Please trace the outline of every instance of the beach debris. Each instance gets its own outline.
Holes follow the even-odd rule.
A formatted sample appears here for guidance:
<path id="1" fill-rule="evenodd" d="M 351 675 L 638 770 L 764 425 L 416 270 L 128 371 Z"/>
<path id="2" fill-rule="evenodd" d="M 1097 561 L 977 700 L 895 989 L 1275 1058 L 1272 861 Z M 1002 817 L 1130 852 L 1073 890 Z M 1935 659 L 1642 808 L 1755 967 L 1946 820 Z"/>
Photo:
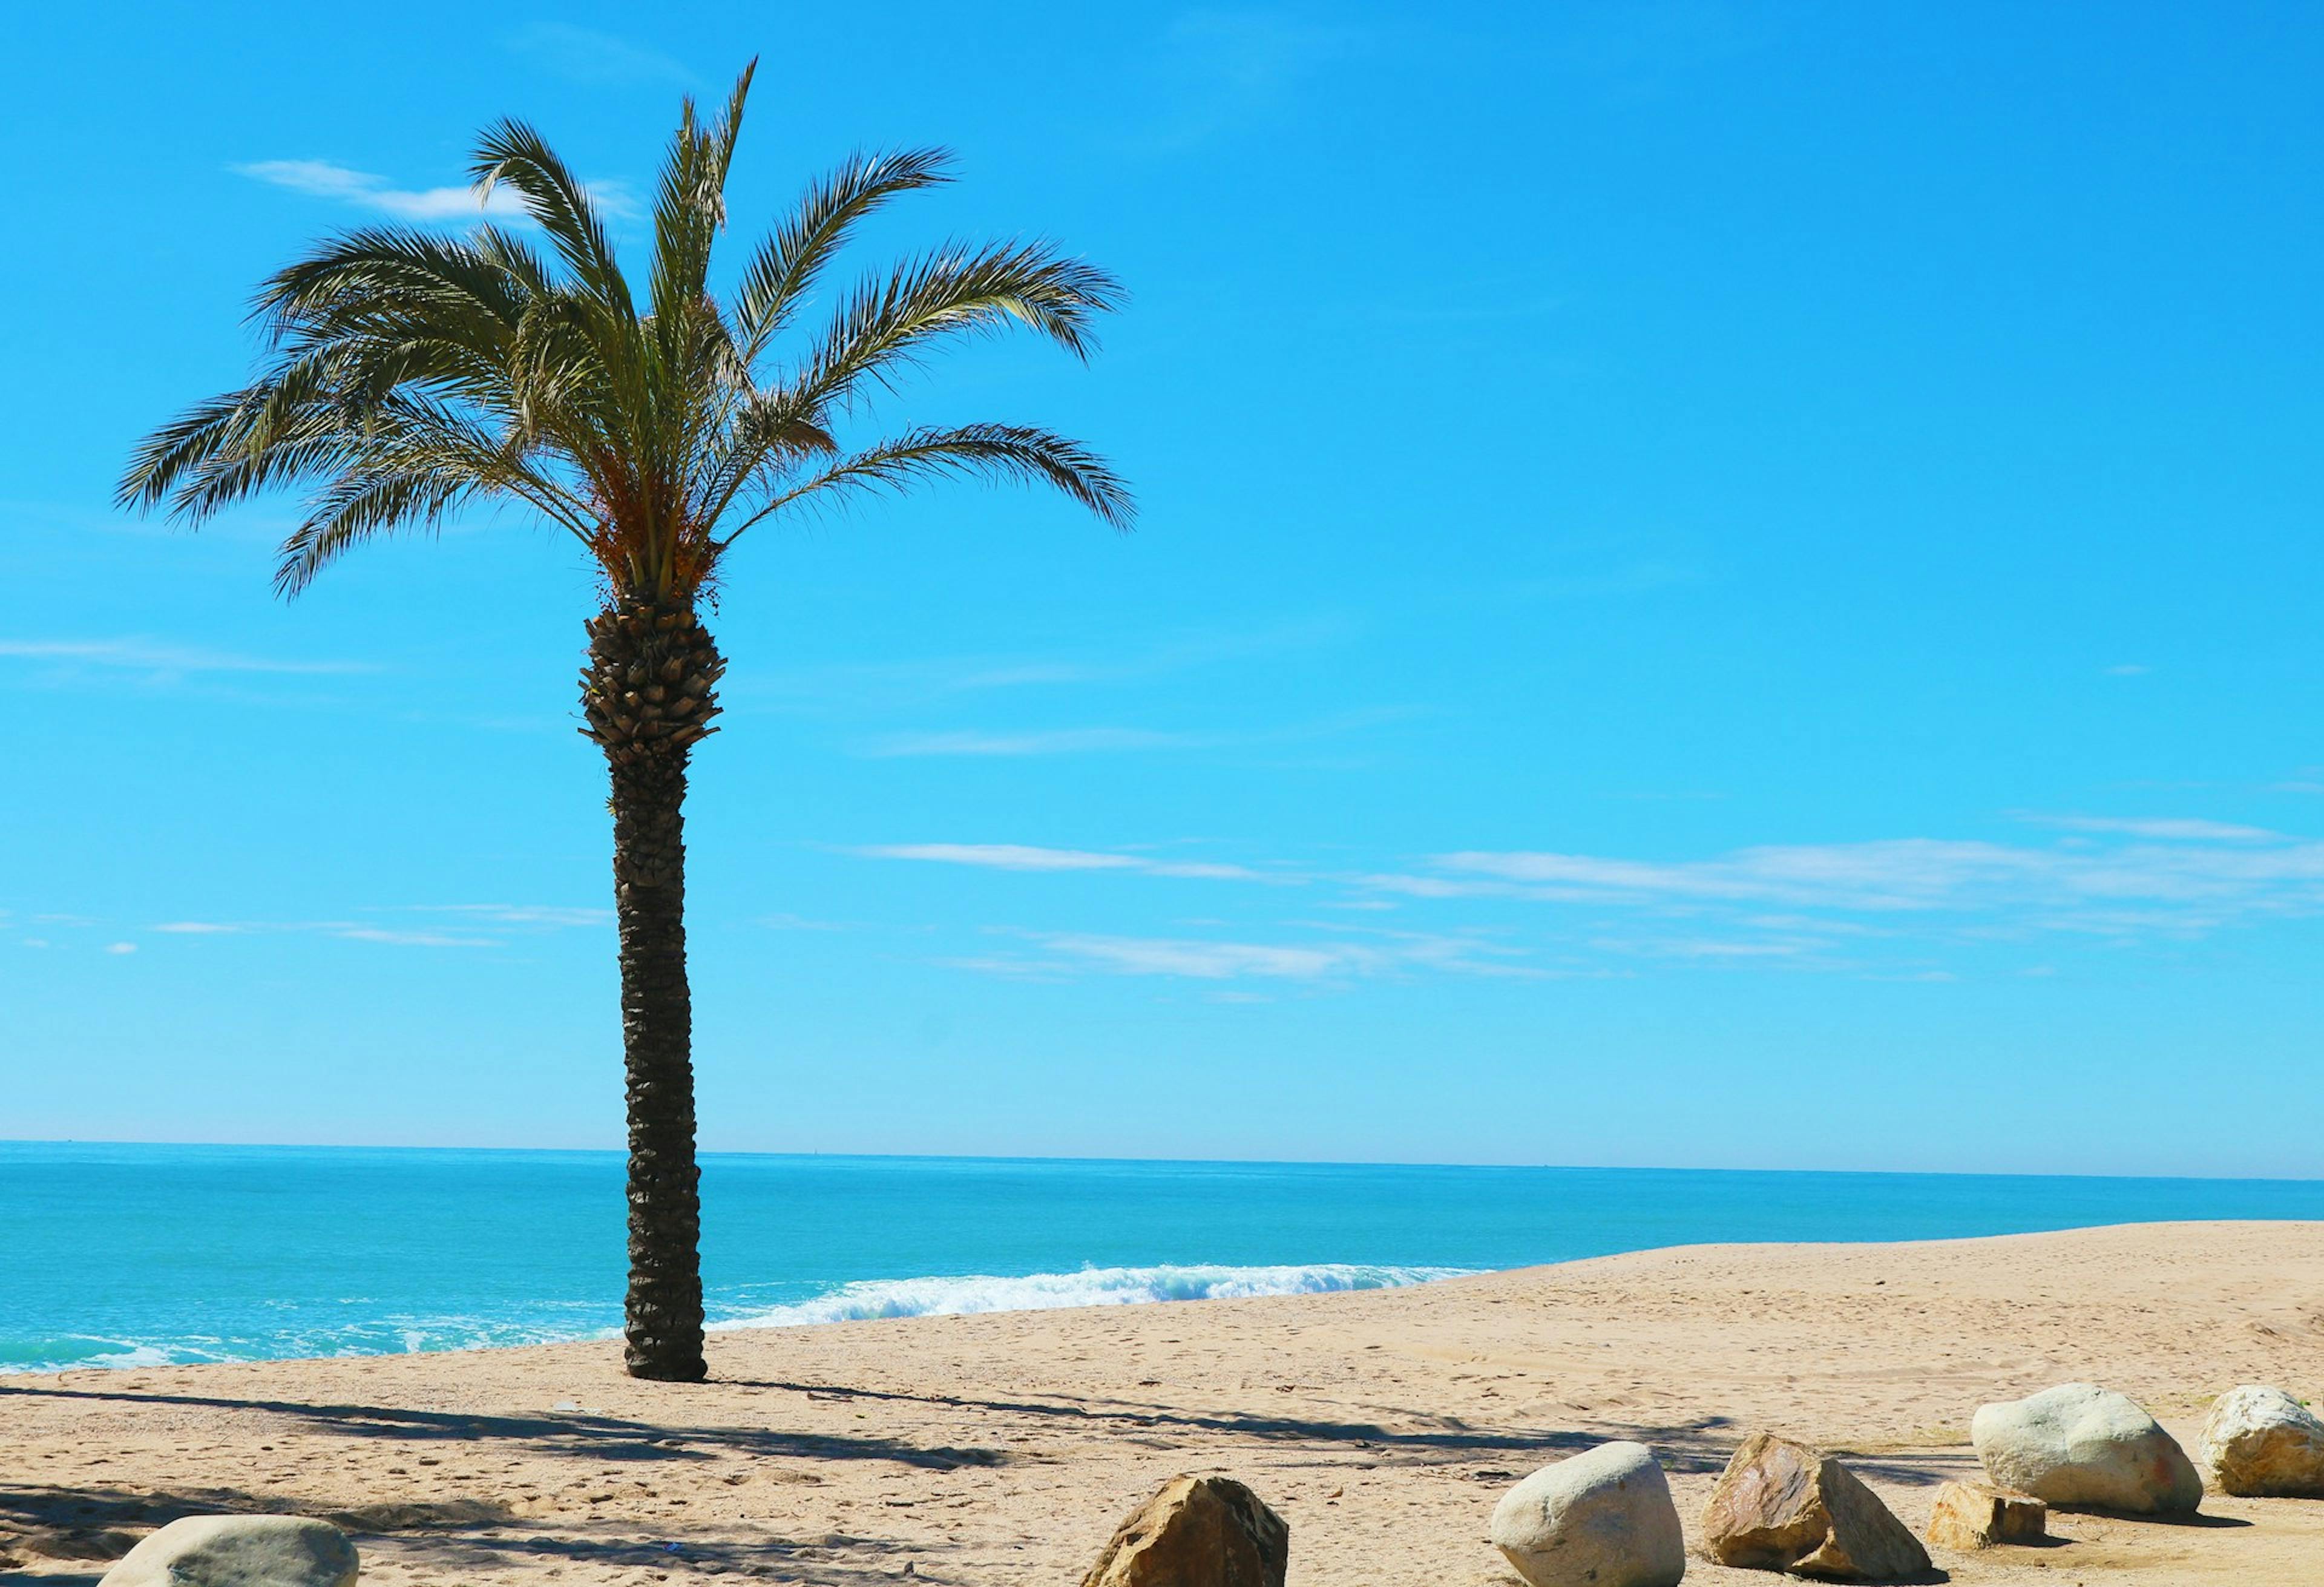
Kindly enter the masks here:
<path id="1" fill-rule="evenodd" d="M 2200 1435 L 2199 1452 L 2215 1486 L 2226 1494 L 2247 1497 L 2324 1497 L 2324 1421 L 2284 1390 L 2271 1386 L 2246 1384 L 2218 1398 Z"/>
<path id="2" fill-rule="evenodd" d="M 104 1576 L 98 1587 L 354 1587 L 360 1568 L 356 1548 L 345 1534 L 328 1522 L 304 1517 L 276 1515 L 190 1516 L 167 1524 L 141 1541 Z"/>
<path id="3" fill-rule="evenodd" d="M 2068 1383 L 2017 1400 L 1984 1405 L 1974 1414 L 1971 1439 L 1987 1477 L 1997 1486 L 2039 1498 L 2050 1505 L 2140 1514 L 2193 1513 L 2203 1496 L 2201 1479 L 2177 1442 L 2138 1405 L 2125 1395 L 2088 1383 Z"/>
<path id="4" fill-rule="evenodd" d="M 1167 1482 L 1121 1523 L 1081 1587 L 1283 1587 L 1287 1563 L 1288 1527 L 1244 1484 L 1223 1476 L 1179 1476 Z"/>
<path id="5" fill-rule="evenodd" d="M 1793 1440 L 1759 1430 L 1738 1448 L 1714 1489 L 1702 1519 L 1705 1545 L 1713 1559 L 1722 1564 L 1841 1580 L 1891 1581 L 1920 1575 L 1932 1567 L 1924 1547 L 1877 1496 L 1840 1462 Z"/>
<path id="6" fill-rule="evenodd" d="M 1676 1587 L 1685 1571 L 1683 1528 L 1664 1473 L 1648 1446 L 1632 1442 L 1609 1442 L 1536 1471 L 1505 1493 L 1492 1513 L 1489 1539 L 1531 1587 Z"/>
<path id="7" fill-rule="evenodd" d="M 2003 1545 L 2036 1543 L 2046 1537 L 2046 1504 L 2032 1496 L 1974 1481 L 1947 1481 L 1937 1490 L 1926 1535 L 1929 1544 L 1966 1552 Z"/>

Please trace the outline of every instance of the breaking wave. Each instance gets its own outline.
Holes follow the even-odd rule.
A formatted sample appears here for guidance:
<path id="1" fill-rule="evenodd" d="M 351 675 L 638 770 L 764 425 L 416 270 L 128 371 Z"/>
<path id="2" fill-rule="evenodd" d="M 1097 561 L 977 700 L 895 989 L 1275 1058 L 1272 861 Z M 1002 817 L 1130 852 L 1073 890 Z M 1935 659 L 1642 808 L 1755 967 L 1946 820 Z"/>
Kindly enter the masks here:
<path id="1" fill-rule="evenodd" d="M 1211 1265 L 1093 1268 L 1074 1272 L 1006 1277 L 980 1275 L 853 1282 L 807 1300 L 753 1307 L 745 1300 L 727 1302 L 711 1325 L 715 1329 L 807 1325 L 859 1320 L 1321 1293 L 1397 1287 L 1461 1276 L 1471 1269 L 1350 1264 L 1316 1264 L 1305 1266 L 1241 1267 Z"/>
<path id="2" fill-rule="evenodd" d="M 977 1275 L 851 1282 L 800 1296 L 800 1285 L 731 1287 L 708 1297 L 712 1329 L 798 1326 L 860 1320 L 1348 1291 L 1398 1287 L 1461 1275 L 1474 1269 L 1415 1266 L 1320 1264 L 1276 1267 L 1208 1265 L 1098 1268 L 1014 1277 Z M 234 1336 L 189 1333 L 148 1340 L 88 1335 L 0 1340 L 0 1376 L 91 1368 L 159 1368 L 227 1361 L 462 1351 L 618 1337 L 619 1308 L 604 1303 L 542 1302 L 515 1306 L 509 1315 L 420 1317 L 396 1313 L 318 1325 L 311 1317 Z"/>

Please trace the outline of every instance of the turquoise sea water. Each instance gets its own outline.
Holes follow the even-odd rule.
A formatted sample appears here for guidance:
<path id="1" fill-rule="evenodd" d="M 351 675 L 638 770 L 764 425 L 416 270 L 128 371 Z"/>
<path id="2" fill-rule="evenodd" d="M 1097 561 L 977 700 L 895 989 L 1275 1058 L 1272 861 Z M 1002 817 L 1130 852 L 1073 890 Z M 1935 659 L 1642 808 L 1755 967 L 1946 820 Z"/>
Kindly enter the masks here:
<path id="1" fill-rule="evenodd" d="M 2324 1218 L 2324 1182 L 711 1155 L 705 1159 L 705 1264 L 714 1321 L 726 1325 L 1385 1286 L 1471 1271 L 1699 1241 L 1881 1240 L 1976 1235 L 2158 1219 Z M 622 1161 L 616 1153 L 0 1143 L 0 1371 L 456 1348 L 589 1337 L 618 1327 L 623 1259 Z"/>

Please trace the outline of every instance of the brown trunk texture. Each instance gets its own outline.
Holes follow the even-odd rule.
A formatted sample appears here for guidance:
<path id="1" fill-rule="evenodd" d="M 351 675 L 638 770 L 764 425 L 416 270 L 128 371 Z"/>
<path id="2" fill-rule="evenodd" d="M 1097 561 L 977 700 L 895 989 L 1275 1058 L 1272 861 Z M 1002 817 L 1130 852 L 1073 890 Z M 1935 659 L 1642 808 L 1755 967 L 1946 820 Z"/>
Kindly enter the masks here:
<path id="1" fill-rule="evenodd" d="M 696 614 L 689 607 L 622 600 L 589 623 L 589 659 L 581 678 L 586 734 L 602 747 L 610 769 L 628 1122 L 629 1282 L 625 1307 L 627 1370 L 636 1378 L 696 1382 L 706 1378 L 699 1250 L 700 1213 L 691 1039 L 691 1001 L 686 964 L 683 807 L 689 752 L 717 713 L 714 687 L 725 664 Z"/>

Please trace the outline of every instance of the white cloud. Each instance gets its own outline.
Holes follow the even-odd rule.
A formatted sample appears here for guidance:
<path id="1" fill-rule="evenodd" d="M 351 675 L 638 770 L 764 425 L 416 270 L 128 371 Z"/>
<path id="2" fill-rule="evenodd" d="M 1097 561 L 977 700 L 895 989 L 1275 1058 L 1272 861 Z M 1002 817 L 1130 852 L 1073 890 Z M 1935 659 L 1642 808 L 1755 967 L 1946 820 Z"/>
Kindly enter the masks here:
<path id="1" fill-rule="evenodd" d="M 925 844 L 868 846 L 853 851 L 863 857 L 929 862 L 1017 871 L 1077 871 L 1136 868 L 1138 862 L 1127 855 L 1015 844 Z"/>
<path id="2" fill-rule="evenodd" d="M 609 908 L 509 905 L 505 904 L 457 904 L 436 906 L 411 906 L 413 912 L 444 914 L 503 925 L 555 927 L 593 927 L 613 925 L 616 913 Z"/>
<path id="3" fill-rule="evenodd" d="M 1312 946 L 1081 935 L 1047 937 L 1044 944 L 1054 951 L 1121 973 L 1225 979 L 1250 976 L 1309 980 L 1371 967 L 1367 951 L 1341 945 Z"/>
<path id="4" fill-rule="evenodd" d="M 125 955 L 134 954 L 137 950 L 137 946 L 134 943 L 124 941 L 118 941 L 107 945 L 104 950 L 106 954 L 115 955 Z"/>
<path id="5" fill-rule="evenodd" d="M 445 932 L 389 928 L 354 924 L 339 923 L 313 927 L 339 939 L 393 946 L 451 948 L 490 947 L 499 946 L 497 939 L 480 936 L 456 935 Z"/>
<path id="6" fill-rule="evenodd" d="M 503 185 L 486 195 L 473 186 L 449 186 L 414 189 L 394 187 L 385 178 L 324 161 L 279 160 L 239 164 L 231 168 L 238 174 L 302 194 L 372 209 L 401 220 L 419 222 L 493 219 L 516 222 L 526 217 L 516 192 Z M 584 184 L 590 197 L 607 216 L 622 218 L 636 214 L 636 207 L 624 189 L 617 183 L 595 182 Z"/>
<path id="7" fill-rule="evenodd" d="M 2031 816 L 2025 818 L 2042 825 L 2076 831 L 2113 834 L 2172 841 L 2212 842 L 2282 842 L 2282 835 L 2266 829 L 2200 819 Z"/>
<path id="8" fill-rule="evenodd" d="M 1371 940 L 1323 938 L 1295 942 L 1264 942 L 1085 933 L 1027 933 L 1047 956 L 992 956 L 946 961 L 954 966 L 1001 974 L 1052 978 L 1081 969 L 1126 975 L 1213 981 L 1250 979 L 1323 983 L 1397 974 L 1420 970 L 1494 976 L 1536 976 L 1545 973 L 1508 961 L 1523 956 L 1518 950 L 1463 937 L 1382 933 Z"/>
<path id="9" fill-rule="evenodd" d="M 375 913 L 434 915 L 447 918 L 444 924 L 410 927 L 382 924 L 375 920 L 229 921 L 183 919 L 162 922 L 148 928 L 159 934 L 185 937 L 274 935 L 305 935 L 391 946 L 461 948 L 503 946 L 508 932 L 487 929 L 500 927 L 529 932 L 605 927 L 613 922 L 613 911 L 605 909 L 493 904 L 408 906 Z"/>
<path id="10" fill-rule="evenodd" d="M 1183 877 L 1298 884 L 1322 893 L 1305 919 L 1174 921 L 1165 933 L 1016 931 L 1036 948 L 950 962 L 989 973 L 1049 977 L 1084 973 L 1334 983 L 1417 971 L 1525 975 L 1631 973 L 1644 963 L 1726 964 L 1938 981 L 1952 973 L 1951 955 L 2022 952 L 2033 962 L 2057 950 L 2026 945 L 2078 937 L 2111 946 L 2182 941 L 2267 919 L 2324 914 L 2324 841 L 2200 817 L 2025 816 L 2052 832 L 2033 842 L 1914 837 L 1843 843 L 1756 845 L 1702 857 L 1655 858 L 1545 850 L 1455 850 L 1396 873 L 1232 864 L 1159 857 L 1148 853 L 975 844 L 890 844 L 853 851 L 865 857 L 1019 872 Z M 1524 933 L 1526 953 L 1480 935 L 1473 920 L 1438 933 L 1360 930 L 1357 920 L 1385 907 L 1420 925 L 1456 905 L 1515 905 L 1492 923 Z"/>
<path id="11" fill-rule="evenodd" d="M 485 196 L 471 186 L 408 189 L 392 187 L 384 178 L 327 161 L 309 160 L 278 160 L 239 164 L 233 168 L 237 174 L 303 194 L 374 208 L 400 219 L 420 221 L 485 218 L 517 219 L 524 214 L 515 193 L 503 188 Z"/>
<path id="12" fill-rule="evenodd" d="M 2047 846 L 1920 838 L 1746 848 L 1705 860 L 1652 861 L 1544 851 L 1462 851 L 1437 856 L 1429 871 L 1369 876 L 1361 881 L 1373 890 L 1421 899 L 1503 898 L 1644 911 L 1679 918 L 1720 917 L 1752 934 L 1808 934 L 1819 942 L 1861 932 L 1868 916 L 1892 936 L 1905 930 L 1989 937 L 2038 930 L 2121 937 L 2201 934 L 2251 917 L 2324 912 L 2324 843 L 2209 820 L 2064 817 L 2040 819 L 2077 835 Z"/>
<path id="13" fill-rule="evenodd" d="M 1302 880 L 1296 876 L 1262 872 L 1232 863 L 1157 860 L 1139 855 L 1015 844 L 922 844 L 866 846 L 851 851 L 863 857 L 924 862 L 1022 872 L 1127 871 L 1153 875 L 1189 879 L 1290 882 Z"/>

